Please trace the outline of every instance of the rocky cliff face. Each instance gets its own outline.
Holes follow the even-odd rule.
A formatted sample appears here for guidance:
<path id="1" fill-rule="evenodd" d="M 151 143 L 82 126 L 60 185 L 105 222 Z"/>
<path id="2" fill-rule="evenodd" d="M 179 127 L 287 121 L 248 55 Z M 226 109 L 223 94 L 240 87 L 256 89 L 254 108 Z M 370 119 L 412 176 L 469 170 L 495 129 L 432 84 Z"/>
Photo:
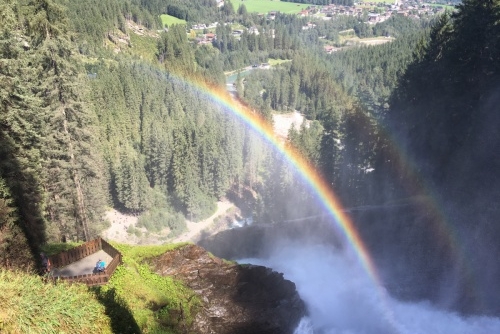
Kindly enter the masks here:
<path id="1" fill-rule="evenodd" d="M 203 306 L 198 312 L 191 326 L 186 332 L 227 334 L 242 333 L 255 333 L 268 334 L 292 333 L 301 318 L 305 315 L 306 309 L 296 290 L 295 284 L 283 278 L 283 275 L 263 266 L 243 266 L 226 262 L 218 258 L 214 257 L 201 247 L 193 245 L 188 245 L 162 255 L 152 260 L 152 264 L 158 274 L 171 276 L 182 281 L 200 296 Z"/>

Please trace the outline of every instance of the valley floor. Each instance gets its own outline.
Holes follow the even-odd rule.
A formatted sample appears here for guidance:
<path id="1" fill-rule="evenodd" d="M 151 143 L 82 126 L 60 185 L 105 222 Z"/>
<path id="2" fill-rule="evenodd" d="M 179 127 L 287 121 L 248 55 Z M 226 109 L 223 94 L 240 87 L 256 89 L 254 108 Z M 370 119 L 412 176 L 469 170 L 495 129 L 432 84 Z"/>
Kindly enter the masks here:
<path id="1" fill-rule="evenodd" d="M 168 236 L 169 232 L 168 228 L 158 233 L 149 233 L 143 228 L 137 228 L 138 217 L 133 215 L 127 215 L 113 209 L 106 212 L 106 218 L 112 225 L 101 234 L 104 239 L 127 244 L 162 244 L 166 242 L 178 242 L 195 241 L 203 235 L 209 235 L 228 228 L 226 217 L 229 217 L 231 209 L 235 208 L 234 204 L 227 200 L 217 202 L 217 211 L 208 218 L 199 222 L 192 222 L 186 219 L 187 230 L 179 236 L 173 239 Z M 130 229 L 136 229 L 141 233 L 129 233 Z"/>

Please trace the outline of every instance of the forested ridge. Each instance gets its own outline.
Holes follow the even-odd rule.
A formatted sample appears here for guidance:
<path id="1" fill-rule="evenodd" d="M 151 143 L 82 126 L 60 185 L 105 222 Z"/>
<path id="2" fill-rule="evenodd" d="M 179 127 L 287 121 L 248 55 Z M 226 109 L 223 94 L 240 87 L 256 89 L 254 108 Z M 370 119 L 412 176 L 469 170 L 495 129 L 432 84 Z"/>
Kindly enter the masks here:
<path id="1" fill-rule="evenodd" d="M 409 253 L 413 256 L 393 256 L 388 269 L 394 277 L 399 276 L 402 282 L 411 281 L 408 268 L 424 273 L 419 281 L 408 282 L 408 286 L 418 287 L 423 280 L 429 283 L 420 292 L 421 296 L 432 299 L 439 295 L 439 287 L 426 291 L 433 283 L 441 280 L 449 285 L 449 275 L 454 275 L 455 285 L 458 291 L 448 303 L 461 311 L 497 314 L 500 297 L 494 277 L 498 274 L 498 268 L 491 260 L 491 255 L 500 252 L 495 240 L 499 237 L 497 203 L 499 198 L 498 187 L 498 157 L 496 153 L 500 139 L 494 129 L 498 128 L 498 109 L 495 105 L 498 98 L 498 29 L 499 1 L 483 1 L 467 0 L 458 5 L 456 12 L 443 15 L 432 27 L 428 38 L 422 39 L 414 50 L 412 61 L 397 82 L 397 88 L 391 92 L 383 123 L 391 135 L 379 137 L 374 157 L 370 184 L 376 191 L 363 200 L 367 203 L 398 203 L 409 200 L 419 204 L 392 210 L 392 214 L 366 213 L 371 221 L 384 221 L 384 225 L 372 229 L 373 240 L 368 235 L 365 239 L 373 243 L 385 233 L 391 233 L 408 242 L 396 251 L 400 254 Z M 435 240 L 440 228 L 460 240 L 459 244 L 444 240 Z M 391 252 L 387 243 L 385 249 L 372 246 L 380 252 Z M 430 258 L 419 253 L 422 244 Z M 480 293 L 475 286 L 482 286 Z"/>
<path id="2" fill-rule="evenodd" d="M 212 47 L 195 48 L 188 40 L 180 25 L 161 34 L 157 44 L 156 62 L 149 64 L 126 55 L 114 55 L 105 42 L 108 36 L 127 32 L 126 21 L 130 20 L 151 28 L 158 27 L 152 18 L 162 12 L 154 1 L 143 5 L 137 2 L 95 1 L 61 3 L 48 0 L 15 2 L 2 0 L 2 156 L 1 167 L 4 226 L 9 225 L 13 231 L 6 244 L 8 249 L 21 227 L 34 248 L 50 239 L 88 239 L 103 229 L 102 217 L 106 204 L 127 212 L 142 213 L 149 210 L 152 217 L 168 217 L 168 226 L 178 234 L 183 228 L 181 213 L 196 219 L 207 215 L 213 210 L 214 204 L 231 186 L 258 179 L 259 165 L 266 153 L 258 147 L 260 143 L 248 135 L 242 126 L 175 77 L 180 76 L 193 80 L 203 78 L 214 84 L 223 84 L 222 69 L 239 67 L 254 61 L 255 54 L 263 60 L 276 51 L 275 57 L 292 57 L 303 42 L 292 35 L 300 30 L 302 20 L 282 15 L 272 27 L 260 18 L 240 13 L 240 19 L 247 24 L 262 23 L 262 32 L 274 29 L 274 39 L 270 34 L 245 35 L 238 42 L 231 37 L 217 39 Z M 240 63 L 228 64 L 224 58 L 240 59 Z M 226 29 L 219 26 L 217 31 L 222 37 Z M 172 76 L 162 70 L 172 71 L 176 75 Z M 230 11 L 226 15 L 237 15 Z"/>

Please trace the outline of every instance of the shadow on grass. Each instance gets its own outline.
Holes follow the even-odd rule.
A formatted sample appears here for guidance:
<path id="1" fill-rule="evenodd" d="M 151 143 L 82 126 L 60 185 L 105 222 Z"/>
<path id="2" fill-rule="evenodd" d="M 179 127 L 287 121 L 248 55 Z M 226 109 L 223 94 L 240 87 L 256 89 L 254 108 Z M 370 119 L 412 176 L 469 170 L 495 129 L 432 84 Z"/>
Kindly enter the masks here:
<path id="1" fill-rule="evenodd" d="M 105 306 L 106 314 L 111 319 L 111 326 L 114 333 L 125 334 L 140 334 L 141 331 L 134 318 L 130 310 L 126 304 L 117 294 L 115 288 L 104 291 L 101 287 L 97 287 L 92 290 L 101 304 Z"/>

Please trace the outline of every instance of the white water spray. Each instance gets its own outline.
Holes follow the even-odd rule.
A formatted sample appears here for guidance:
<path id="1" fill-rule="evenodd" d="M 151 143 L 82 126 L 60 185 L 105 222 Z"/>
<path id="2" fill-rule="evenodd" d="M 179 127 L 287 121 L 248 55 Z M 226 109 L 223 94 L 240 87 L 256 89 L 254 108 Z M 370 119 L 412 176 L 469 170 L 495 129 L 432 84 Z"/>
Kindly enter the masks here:
<path id="1" fill-rule="evenodd" d="M 306 246 L 295 244 L 280 247 L 267 259 L 248 259 L 237 261 L 241 263 L 251 263 L 268 266 L 284 274 L 285 278 L 294 282 L 301 297 L 307 305 L 309 316 L 303 319 L 294 334 L 311 334 L 315 333 L 328 334 L 385 334 L 394 332 L 394 327 L 386 320 L 385 313 L 390 311 L 398 325 L 398 331 L 413 334 L 450 334 L 487 334 L 500 333 L 500 318 L 476 316 L 464 318 L 455 313 L 439 309 L 428 302 L 401 302 L 390 297 L 382 301 L 375 285 L 354 256 L 323 246 Z"/>

